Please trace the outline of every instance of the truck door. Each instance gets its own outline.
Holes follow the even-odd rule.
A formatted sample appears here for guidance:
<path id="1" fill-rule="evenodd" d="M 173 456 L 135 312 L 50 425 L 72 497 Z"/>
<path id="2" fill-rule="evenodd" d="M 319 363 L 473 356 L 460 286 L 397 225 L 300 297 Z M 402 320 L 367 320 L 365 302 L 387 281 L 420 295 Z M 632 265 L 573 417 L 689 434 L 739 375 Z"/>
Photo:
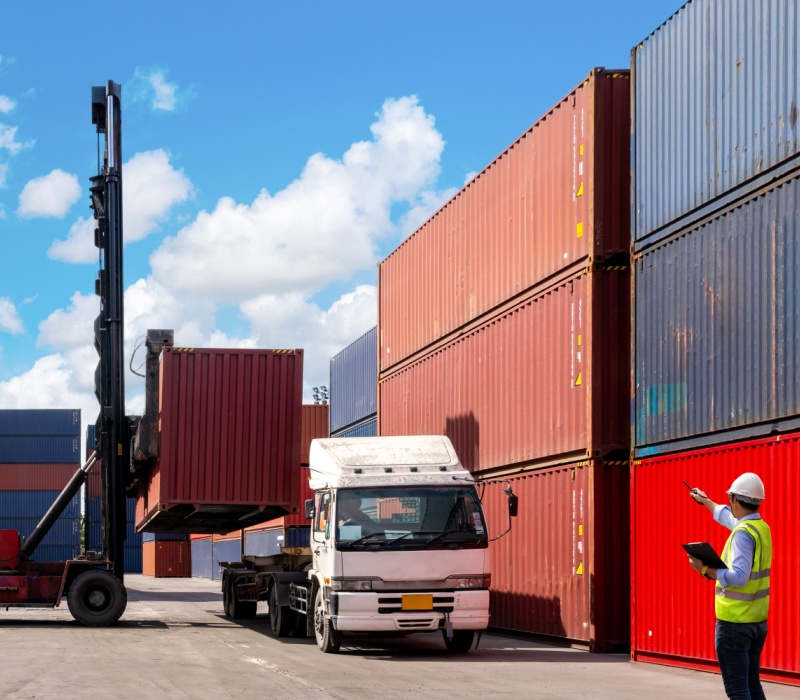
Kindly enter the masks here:
<path id="1" fill-rule="evenodd" d="M 336 555 L 334 543 L 335 525 L 332 519 L 332 491 L 318 491 L 315 495 L 315 516 L 311 531 L 311 541 L 314 569 L 320 572 L 323 579 L 330 579 L 334 572 L 334 559 Z"/>

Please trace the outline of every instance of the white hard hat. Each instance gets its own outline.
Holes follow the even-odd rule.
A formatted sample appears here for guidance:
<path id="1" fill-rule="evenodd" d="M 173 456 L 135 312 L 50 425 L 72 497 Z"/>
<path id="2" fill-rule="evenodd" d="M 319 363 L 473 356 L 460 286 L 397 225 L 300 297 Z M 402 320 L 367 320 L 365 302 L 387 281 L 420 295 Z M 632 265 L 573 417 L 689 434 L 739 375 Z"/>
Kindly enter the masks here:
<path id="1" fill-rule="evenodd" d="M 764 486 L 762 481 L 757 474 L 750 472 L 746 472 L 735 479 L 727 492 L 730 495 L 735 495 L 741 502 L 757 505 L 765 498 Z"/>

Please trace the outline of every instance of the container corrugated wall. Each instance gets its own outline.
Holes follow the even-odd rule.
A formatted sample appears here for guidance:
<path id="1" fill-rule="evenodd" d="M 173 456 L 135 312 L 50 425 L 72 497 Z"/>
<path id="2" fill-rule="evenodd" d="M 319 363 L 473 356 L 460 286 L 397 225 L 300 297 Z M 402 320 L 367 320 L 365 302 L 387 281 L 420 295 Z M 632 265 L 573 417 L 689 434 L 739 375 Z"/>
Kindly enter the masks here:
<path id="1" fill-rule="evenodd" d="M 79 469 L 79 463 L 53 464 L 0 464 L 0 490 L 7 491 L 35 491 L 39 490 L 56 491 L 62 490 Z"/>
<path id="2" fill-rule="evenodd" d="M 329 436 L 329 405 L 302 405 L 301 415 L 300 466 L 308 466 L 309 462 L 309 453 L 311 441 L 318 438 L 325 438 Z"/>
<path id="3" fill-rule="evenodd" d="M 568 267 L 619 253 L 626 256 L 629 248 L 629 196 L 630 88 L 627 71 L 608 72 L 599 68 L 536 123 L 379 265 L 379 372 L 385 372 L 435 342 Z"/>
<path id="4" fill-rule="evenodd" d="M 190 554 L 191 573 L 192 577 L 197 577 L 211 579 L 212 575 L 212 542 L 210 534 L 209 536 L 195 536 L 190 541 L 191 556 Z"/>
<path id="5" fill-rule="evenodd" d="M 222 573 L 220 565 L 221 561 L 236 562 L 241 561 L 241 538 L 215 541 L 212 541 L 212 559 L 211 576 L 212 580 L 222 580 Z"/>
<path id="6" fill-rule="evenodd" d="M 800 101 L 800 64 L 798 57 L 800 14 L 796 0 L 691 0 L 632 52 L 634 87 L 635 241 L 639 247 L 658 239 L 659 233 L 682 219 L 681 227 L 689 225 L 690 213 L 758 180 L 767 180 L 783 167 L 796 167 L 800 144 L 798 105 Z"/>
<path id="7" fill-rule="evenodd" d="M 534 470 L 486 485 L 483 501 L 491 538 L 498 535 L 508 527 L 507 499 L 502 489 L 510 485 L 519 498 L 519 514 L 513 521 L 510 533 L 491 543 L 491 626 L 585 643 L 594 651 L 607 650 L 629 642 L 629 568 L 628 491 L 629 475 L 627 462 L 610 465 L 595 460 L 553 469 Z"/>
<path id="8" fill-rule="evenodd" d="M 373 328 L 330 359 L 330 428 L 331 433 L 360 422 L 377 412 L 377 328 Z"/>
<path id="9" fill-rule="evenodd" d="M 331 435 L 331 437 L 343 438 L 356 437 L 373 437 L 378 435 L 377 424 L 377 415 L 362 422 L 344 429 Z"/>
<path id="10" fill-rule="evenodd" d="M 0 413 L 0 436 L 79 436 L 81 425 L 81 411 L 77 409 L 2 409 Z"/>
<path id="11" fill-rule="evenodd" d="M 800 416 L 800 236 L 800 177 L 758 195 L 739 206 L 637 256 L 635 263 L 635 427 L 633 439 L 641 454 L 694 447 L 711 433 L 745 428 L 751 437 L 770 433 L 788 422 L 790 429 Z M 722 435 L 715 440 L 736 438 Z"/>
<path id="12" fill-rule="evenodd" d="M 79 463 L 81 458 L 81 440 L 79 436 L 51 435 L 40 435 L 36 436 L 0 436 L 0 463 Z"/>
<path id="13" fill-rule="evenodd" d="M 629 275 L 627 270 L 613 271 L 589 271 L 537 293 L 511 309 L 399 371 L 381 376 L 379 387 L 379 431 L 381 435 L 445 434 L 451 439 L 463 465 L 472 472 L 536 462 L 562 463 L 629 449 L 628 375 Z"/>
<path id="14" fill-rule="evenodd" d="M 651 458 L 635 463 L 632 474 L 632 633 L 632 659 L 718 671 L 714 645 L 714 584 L 702 578 L 688 566 L 682 543 L 708 540 L 720 553 L 730 532 L 715 522 L 707 509 L 694 504 L 681 480 L 705 491 L 713 501 L 726 503 L 725 492 L 736 477 L 746 471 L 756 471 L 765 483 L 766 498 L 759 511 L 773 531 L 773 560 L 768 633 L 761 661 L 761 677 L 800 685 L 800 647 L 797 643 L 797 622 L 800 612 L 797 583 L 800 578 L 800 560 L 794 538 L 798 495 L 800 491 L 800 434 L 792 434 Z M 665 519 L 664 502 L 669 503 L 669 517 Z"/>
<path id="15" fill-rule="evenodd" d="M 190 577 L 192 572 L 190 557 L 190 547 L 188 541 L 152 541 L 143 543 L 142 556 L 143 563 L 142 572 L 145 576 L 158 577 Z"/>

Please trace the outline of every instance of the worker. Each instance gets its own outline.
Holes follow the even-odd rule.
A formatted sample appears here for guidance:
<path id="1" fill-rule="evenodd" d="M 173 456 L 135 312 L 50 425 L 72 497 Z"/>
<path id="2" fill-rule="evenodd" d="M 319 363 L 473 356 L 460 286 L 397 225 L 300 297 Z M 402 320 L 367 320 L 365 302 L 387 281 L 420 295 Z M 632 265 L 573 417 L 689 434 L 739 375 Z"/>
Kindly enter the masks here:
<path id="1" fill-rule="evenodd" d="M 337 520 L 340 526 L 362 526 L 363 535 L 375 529 L 375 522 L 361 510 L 361 499 L 358 495 L 346 492 L 342 492 L 337 503 Z"/>
<path id="2" fill-rule="evenodd" d="M 703 576 L 716 581 L 715 600 L 716 619 L 715 646 L 726 693 L 729 698 L 758 699 L 765 697 L 760 680 L 760 657 L 766 637 L 770 590 L 770 574 L 772 558 L 772 545 L 770 528 L 757 511 L 765 496 L 762 480 L 755 473 L 747 472 L 735 479 L 727 492 L 730 505 L 715 504 L 702 490 L 692 489 L 691 496 L 698 502 L 706 506 L 713 514 L 715 520 L 732 531 L 723 550 L 721 558 L 728 568 L 715 569 L 705 565 L 699 559 L 689 556 L 689 564 Z"/>

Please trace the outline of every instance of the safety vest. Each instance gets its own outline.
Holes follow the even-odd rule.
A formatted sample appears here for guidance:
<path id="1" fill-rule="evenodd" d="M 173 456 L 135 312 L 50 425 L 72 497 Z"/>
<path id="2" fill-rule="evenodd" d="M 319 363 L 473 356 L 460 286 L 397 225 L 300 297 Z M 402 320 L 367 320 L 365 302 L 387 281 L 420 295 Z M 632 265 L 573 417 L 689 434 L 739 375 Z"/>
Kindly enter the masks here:
<path id="1" fill-rule="evenodd" d="M 723 588 L 718 581 L 716 585 L 715 609 L 717 619 L 737 623 L 752 623 L 765 621 L 768 615 L 770 588 L 770 576 L 772 557 L 771 531 L 768 525 L 761 519 L 739 521 L 732 531 L 723 550 L 722 558 L 727 566 L 731 567 L 734 557 L 731 550 L 734 536 L 738 530 L 744 530 L 756 541 L 751 572 L 749 579 L 744 586 Z"/>

